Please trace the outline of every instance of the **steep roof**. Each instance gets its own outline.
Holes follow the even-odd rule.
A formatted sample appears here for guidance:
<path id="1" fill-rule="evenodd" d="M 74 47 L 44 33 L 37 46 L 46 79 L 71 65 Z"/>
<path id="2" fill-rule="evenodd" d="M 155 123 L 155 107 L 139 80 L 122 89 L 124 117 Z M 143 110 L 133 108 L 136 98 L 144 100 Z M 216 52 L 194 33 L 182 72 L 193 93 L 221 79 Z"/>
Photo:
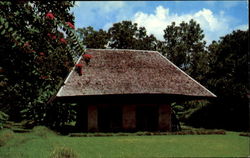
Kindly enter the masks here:
<path id="1" fill-rule="evenodd" d="M 207 97 L 215 97 L 215 95 L 192 78 L 176 66 L 165 57 L 156 51 L 132 50 L 106 49 L 88 49 L 87 53 L 93 55 L 88 65 L 87 65 L 81 56 L 77 63 L 83 64 L 83 74 L 81 77 L 73 68 L 63 85 L 57 94 L 57 97 L 82 96 L 98 95 L 141 94 L 164 94 L 192 96 Z"/>

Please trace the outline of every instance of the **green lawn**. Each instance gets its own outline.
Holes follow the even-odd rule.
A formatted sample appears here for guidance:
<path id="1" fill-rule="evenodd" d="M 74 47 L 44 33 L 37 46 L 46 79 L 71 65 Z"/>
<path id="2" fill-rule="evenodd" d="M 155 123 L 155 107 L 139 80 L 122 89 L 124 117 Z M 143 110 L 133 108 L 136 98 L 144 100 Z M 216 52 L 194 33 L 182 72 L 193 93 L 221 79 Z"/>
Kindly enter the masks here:
<path id="1" fill-rule="evenodd" d="M 52 153 L 61 149 L 65 150 L 67 149 L 71 152 L 76 154 L 80 158 L 100 158 L 105 157 L 110 158 L 115 157 L 113 158 L 149 157 L 153 158 L 162 157 L 245 157 L 249 156 L 249 137 L 239 136 L 239 133 L 233 132 L 229 132 L 225 135 L 175 135 L 153 136 L 121 136 L 99 137 L 77 137 L 61 136 L 39 127 L 38 129 L 30 133 L 14 133 L 9 130 L 0 131 L 0 158 L 50 158 Z"/>

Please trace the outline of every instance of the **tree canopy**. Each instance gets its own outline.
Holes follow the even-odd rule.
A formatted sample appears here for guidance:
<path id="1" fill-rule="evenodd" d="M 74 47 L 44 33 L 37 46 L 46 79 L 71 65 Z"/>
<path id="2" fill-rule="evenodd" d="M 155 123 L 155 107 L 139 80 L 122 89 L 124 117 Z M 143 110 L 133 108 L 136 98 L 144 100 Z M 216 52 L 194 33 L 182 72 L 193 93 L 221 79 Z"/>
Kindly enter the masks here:
<path id="1" fill-rule="evenodd" d="M 90 27 L 82 28 L 78 28 L 77 31 L 78 35 L 79 33 L 80 38 L 85 46 L 87 47 L 85 48 L 95 48 L 104 49 L 107 44 L 109 39 L 109 35 L 105 30 L 101 29 L 98 31 L 94 30 L 93 27 L 89 26 Z"/>
<path id="2" fill-rule="evenodd" d="M 137 23 L 133 23 L 130 21 L 121 21 L 123 22 L 115 23 L 108 31 L 108 32 L 110 36 L 109 45 L 112 48 L 125 49 L 129 49 L 148 50 L 155 50 L 156 48 L 157 42 L 156 38 L 152 35 L 148 36 L 146 31 L 145 27 L 139 27 L 138 29 Z"/>
<path id="3" fill-rule="evenodd" d="M 208 50 L 209 54 L 207 62 L 209 63 L 208 70 L 204 75 L 206 82 L 203 82 L 205 86 L 217 95 L 217 99 L 211 101 L 208 106 L 201 109 L 194 113 L 194 114 L 191 118 L 191 124 L 194 125 L 212 128 L 223 128 L 231 130 L 249 130 L 249 110 L 247 92 L 248 86 L 247 56 L 248 52 L 249 30 L 245 31 L 238 30 L 224 36 L 218 42 L 214 41 L 208 46 Z"/>
<path id="4" fill-rule="evenodd" d="M 248 42 L 248 35 L 249 31 L 243 31 L 237 30 L 221 38 L 221 40 L 217 42 L 214 41 L 208 48 L 210 53 L 209 55 L 210 61 L 210 71 L 207 76 L 208 80 L 208 84 L 211 90 L 218 94 L 222 97 L 228 97 L 228 99 L 235 99 L 235 97 L 241 99 L 247 98 L 247 85 L 248 77 L 247 64 Z"/>
<path id="5" fill-rule="evenodd" d="M 74 59 L 77 58 L 79 52 L 83 53 L 84 49 L 75 36 L 74 23 L 74 16 L 69 13 L 69 9 L 74 5 L 74 2 L 70 2 L 64 1 L 60 2 L 52 1 L 53 2 L 35 1 L 31 2 L 27 1 L 9 2 L 11 1 L 1 1 L 0 18 L 0 41 L 5 44 L 0 46 L 0 59 L 1 95 L 2 98 L 0 110 L 4 111 L 10 114 L 10 118 L 16 120 L 20 120 L 22 115 L 38 121 L 43 121 L 52 115 L 48 116 L 48 111 L 51 110 L 47 102 L 56 92 L 71 69 L 74 63 Z M 57 112 L 61 111 L 59 108 Z"/>
<path id="6" fill-rule="evenodd" d="M 199 65 L 197 65 L 197 61 L 201 59 L 203 59 L 204 53 L 205 44 L 203 30 L 201 29 L 199 24 L 198 24 L 192 19 L 187 23 L 183 21 L 179 26 L 176 26 L 175 22 L 174 22 L 164 30 L 164 37 L 165 41 L 163 41 L 162 52 L 166 57 L 183 70 L 188 71 L 189 74 L 192 74 L 192 71 L 196 71 L 193 69 L 198 69 Z"/>

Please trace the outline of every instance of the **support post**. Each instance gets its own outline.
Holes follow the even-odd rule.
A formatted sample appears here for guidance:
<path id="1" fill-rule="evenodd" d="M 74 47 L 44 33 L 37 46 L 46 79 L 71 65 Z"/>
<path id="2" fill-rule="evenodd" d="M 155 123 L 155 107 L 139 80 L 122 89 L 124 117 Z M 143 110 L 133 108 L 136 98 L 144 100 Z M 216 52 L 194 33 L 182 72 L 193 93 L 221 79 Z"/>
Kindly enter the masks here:
<path id="1" fill-rule="evenodd" d="M 122 117 L 123 129 L 126 131 L 130 131 L 135 130 L 136 126 L 136 106 L 134 105 L 123 105 L 122 111 L 123 113 Z"/>
<path id="2" fill-rule="evenodd" d="M 93 131 L 98 131 L 98 115 L 97 106 L 93 105 L 89 105 L 88 108 L 88 131 L 95 132 Z"/>
<path id="3" fill-rule="evenodd" d="M 168 105 L 159 105 L 159 130 L 164 131 L 171 131 L 171 107 Z"/>

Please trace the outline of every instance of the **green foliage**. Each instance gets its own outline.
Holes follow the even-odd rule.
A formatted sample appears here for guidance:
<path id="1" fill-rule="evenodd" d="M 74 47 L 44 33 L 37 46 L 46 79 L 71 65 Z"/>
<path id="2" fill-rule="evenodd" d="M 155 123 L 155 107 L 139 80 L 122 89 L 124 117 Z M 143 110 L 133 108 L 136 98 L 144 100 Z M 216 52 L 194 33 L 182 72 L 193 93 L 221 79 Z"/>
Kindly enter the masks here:
<path id="1" fill-rule="evenodd" d="M 82 40 L 84 45 L 88 48 L 100 48 L 100 49 L 108 47 L 113 48 L 124 49 L 128 49 L 149 50 L 156 50 L 157 44 L 158 46 L 158 41 L 152 34 L 148 36 L 145 28 L 143 27 L 139 27 L 138 28 L 137 23 L 133 23 L 130 21 L 121 21 L 123 22 L 116 23 L 110 28 L 109 28 L 108 32 L 105 31 L 101 29 L 98 31 L 94 30 L 91 26 L 85 28 L 81 28 L 77 30 L 77 32 L 80 36 Z"/>
<path id="2" fill-rule="evenodd" d="M 51 137 L 52 136 L 56 136 L 56 133 L 53 131 L 44 126 L 35 126 L 32 130 L 32 134 L 33 134 L 40 137 L 45 138 Z"/>
<path id="3" fill-rule="evenodd" d="M 224 112 L 224 116 L 228 123 L 224 123 L 226 128 L 230 128 L 237 130 L 243 129 L 245 130 L 249 129 L 249 110 L 247 93 L 248 77 L 247 62 L 249 35 L 249 30 L 243 31 L 238 30 L 231 33 L 223 37 L 222 36 L 220 41 L 214 42 L 209 46 L 211 63 L 210 64 L 210 70 L 206 77 L 208 81 L 207 85 L 219 98 L 211 104 L 213 104 L 221 107 L 220 110 Z"/>
<path id="4" fill-rule="evenodd" d="M 217 42 L 215 41 L 206 48 L 205 45 L 203 32 L 200 27 L 195 21 L 192 20 L 187 23 L 183 22 L 177 27 L 174 22 L 164 30 L 164 37 L 165 41 L 159 43 L 159 49 L 170 60 L 218 96 L 218 98 L 200 107 L 196 105 L 197 108 L 185 108 L 181 116 L 182 119 L 188 118 L 187 122 L 193 122 L 195 126 L 199 127 L 203 125 L 209 128 L 223 128 L 237 130 L 246 129 L 248 124 L 246 120 L 248 120 L 247 91 L 247 63 L 248 41 L 248 31 L 235 31 L 221 38 L 221 40 Z M 189 102 L 187 105 L 191 105 Z"/>
<path id="5" fill-rule="evenodd" d="M 181 130 L 181 126 L 179 121 L 180 113 L 183 112 L 184 108 L 182 105 L 176 103 L 172 103 L 171 106 L 172 113 L 171 117 L 172 116 L 171 120 L 172 124 L 172 126 L 171 126 L 173 131 L 179 131 Z"/>
<path id="6" fill-rule="evenodd" d="M 90 27 L 82 28 L 77 29 L 77 33 L 78 33 L 80 37 L 83 42 L 84 45 L 86 45 L 86 48 L 96 48 L 103 49 L 107 45 L 109 38 L 109 34 L 105 31 L 101 29 L 98 31 L 94 30 L 93 27 L 89 26 Z"/>
<path id="7" fill-rule="evenodd" d="M 1 103 L 0 109 L 9 114 L 12 120 L 21 120 L 21 110 L 23 115 L 39 123 L 45 123 L 48 111 L 54 107 L 59 107 L 58 102 L 53 105 L 49 104 L 49 100 L 57 91 L 63 82 L 66 76 L 74 64 L 74 62 L 80 54 L 84 53 L 84 46 L 80 43 L 72 24 L 74 19 L 73 15 L 69 13 L 69 9 L 74 5 L 74 2 L 56 2 L 30 1 L 10 2 L 5 1 L 1 2 L 0 19 L 1 27 L 0 31 L 2 35 L 0 37 L 0 42 L 5 44 L 0 46 L 0 61 L 1 97 L 5 98 Z M 67 113 L 62 113 L 59 109 L 55 114 L 61 114 L 66 115 Z M 68 115 L 63 117 L 64 122 L 69 119 Z M 57 122 L 62 120 L 56 119 Z"/>
<path id="8" fill-rule="evenodd" d="M 217 95 L 217 99 L 212 100 L 206 107 L 204 107 L 193 113 L 188 121 L 190 125 L 198 127 L 215 128 L 224 128 L 224 129 L 240 131 L 243 130 L 249 130 L 249 110 L 247 92 L 248 79 L 247 62 L 248 45 L 249 37 L 249 31 L 241 31 L 233 31 L 232 33 L 222 37 L 220 41 L 211 43 L 208 48 L 209 54 L 209 70 L 204 76 L 206 79 L 205 86 Z"/>
<path id="9" fill-rule="evenodd" d="M 51 127 L 56 128 L 58 128 L 62 126 L 75 120 L 76 118 L 76 107 L 75 109 L 76 104 L 71 103 L 54 102 L 51 104 L 46 104 L 42 103 L 38 104 L 37 102 L 36 106 L 32 105 L 29 106 L 20 113 L 22 113 L 22 117 L 28 120 L 33 120 L 34 118 L 36 122 L 34 123 L 39 124 L 44 124 Z"/>
<path id="10" fill-rule="evenodd" d="M 123 22 L 116 23 L 108 30 L 109 36 L 110 34 L 109 47 L 113 48 L 122 49 L 129 49 L 148 50 L 155 50 L 156 48 L 157 42 L 156 38 L 152 35 L 148 36 L 146 33 L 146 29 L 143 27 L 139 27 L 138 29 L 137 23 L 133 23 L 130 21 L 121 21 Z"/>
<path id="11" fill-rule="evenodd" d="M 209 80 L 207 85 L 220 97 L 235 97 L 233 99 L 237 98 L 246 99 L 247 97 L 247 87 L 248 83 L 247 81 L 248 77 L 247 64 L 247 59 L 249 36 L 248 37 L 249 31 L 242 31 L 238 30 L 231 33 L 223 37 L 222 36 L 220 41 L 216 42 L 215 41 L 209 46 L 210 56 L 209 55 L 210 61 L 210 67 L 211 71 L 207 75 Z"/>
<path id="12" fill-rule="evenodd" d="M 1 110 L 0 113 L 0 129 L 4 128 L 3 127 L 3 125 L 9 118 L 9 116 L 3 112 Z"/>
<path id="13" fill-rule="evenodd" d="M 160 51 L 171 61 L 176 65 L 185 71 L 193 77 L 196 78 L 202 77 L 202 74 L 207 71 L 206 70 L 206 59 L 205 44 L 203 30 L 201 29 L 199 24 L 197 24 L 193 19 L 188 22 L 190 23 L 183 22 L 178 26 L 176 26 L 174 22 L 164 30 L 164 39 L 166 40 L 161 43 Z"/>

